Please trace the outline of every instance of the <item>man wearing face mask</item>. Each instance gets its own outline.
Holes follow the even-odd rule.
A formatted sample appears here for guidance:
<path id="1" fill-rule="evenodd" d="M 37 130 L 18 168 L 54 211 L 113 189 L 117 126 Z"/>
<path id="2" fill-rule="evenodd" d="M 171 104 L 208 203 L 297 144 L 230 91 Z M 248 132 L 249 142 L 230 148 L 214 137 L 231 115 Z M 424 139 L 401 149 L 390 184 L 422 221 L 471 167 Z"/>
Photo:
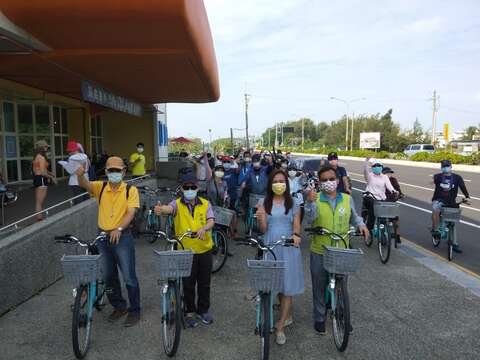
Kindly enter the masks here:
<path id="1" fill-rule="evenodd" d="M 129 161 L 131 169 L 132 175 L 134 178 L 143 176 L 146 174 L 145 165 L 146 160 L 145 159 L 145 155 L 143 154 L 144 150 L 144 144 L 140 142 L 136 144 L 136 152 L 132 154 L 131 155 Z"/>
<path id="2" fill-rule="evenodd" d="M 108 318 L 109 322 L 114 322 L 128 314 L 123 325 L 127 327 L 137 324 L 140 319 L 140 290 L 135 268 L 135 248 L 134 239 L 129 226 L 134 218 L 136 209 L 139 208 L 139 195 L 136 187 L 128 185 L 122 181 L 126 171 L 125 164 L 121 158 L 113 156 L 106 160 L 106 174 L 109 182 L 95 181 L 90 183 L 84 176 L 85 170 L 82 165 L 76 172 L 78 179 L 79 185 L 89 192 L 98 201 L 98 225 L 99 231 L 103 231 L 109 234 L 109 240 L 97 242 L 97 246 L 102 257 L 108 299 L 114 310 Z M 127 310 L 127 304 L 122 296 L 120 280 L 118 274 L 119 267 L 127 289 L 130 306 Z"/>
<path id="3" fill-rule="evenodd" d="M 456 203 L 456 198 L 458 195 L 458 189 L 460 188 L 466 199 L 470 198 L 462 176 L 452 173 L 452 166 L 450 160 L 441 160 L 441 173 L 435 174 L 433 178 L 435 187 L 432 199 L 432 236 L 439 238 L 440 236 L 438 230 L 440 219 L 440 214 L 442 206 L 449 207 L 459 207 Z M 462 252 L 458 243 L 453 244 L 453 251 L 460 253 Z M 454 238 L 457 242 L 457 237 Z"/>
<path id="4" fill-rule="evenodd" d="M 266 193 L 268 182 L 268 175 L 273 168 L 273 165 L 270 156 L 267 165 L 262 166 L 260 156 L 259 154 L 255 154 L 252 158 L 252 169 L 247 175 L 241 186 L 240 191 L 243 195 L 244 190 L 248 190 L 248 194 L 252 194 L 265 195 Z"/>
<path id="5" fill-rule="evenodd" d="M 338 156 L 336 152 L 332 152 L 328 154 L 328 159 L 329 165 L 335 169 L 338 180 L 339 178 L 339 183 L 337 191 L 342 192 L 344 192 L 350 195 L 351 195 L 351 193 L 350 186 L 346 169 L 344 167 L 338 166 Z"/>
<path id="6" fill-rule="evenodd" d="M 366 158 L 364 165 L 364 176 L 367 183 L 365 191 L 371 193 L 377 201 L 386 201 L 386 191 L 397 195 L 397 192 L 392 185 L 388 177 L 382 173 L 383 165 L 380 160 Z M 363 204 L 368 212 L 367 226 L 370 232 L 372 231 L 375 222 L 374 211 L 374 199 L 370 197 L 364 197 Z M 370 163 L 372 164 L 370 168 Z"/>
<path id="7" fill-rule="evenodd" d="M 180 236 L 190 229 L 192 231 L 196 233 L 197 237 L 193 238 L 184 237 L 183 244 L 185 249 L 190 249 L 194 252 L 194 256 L 191 273 L 190 277 L 184 279 L 184 288 L 186 312 L 186 322 L 187 326 L 193 328 L 198 326 L 197 319 L 208 325 L 213 323 L 213 318 L 209 311 L 210 305 L 210 289 L 212 262 L 212 255 L 211 251 L 213 246 L 211 231 L 215 222 L 213 209 L 209 201 L 197 195 L 198 191 L 197 178 L 191 173 L 182 176 L 181 181 L 181 186 L 182 194 L 181 198 L 174 200 L 167 205 L 158 204 L 155 208 L 156 215 L 173 215 L 174 219 L 174 227 L 176 236 Z M 196 291 L 198 296 L 195 303 Z"/>
<path id="8" fill-rule="evenodd" d="M 362 234 L 368 238 L 369 232 L 362 219 L 356 212 L 353 199 L 350 195 L 343 193 L 337 192 L 338 181 L 336 175 L 335 169 L 329 166 L 325 166 L 319 170 L 318 174 L 321 192 L 319 196 L 314 190 L 310 190 L 307 195 L 307 201 L 305 205 L 305 216 L 307 224 L 317 227 L 322 227 L 339 234 L 344 235 L 349 231 L 350 225 L 357 227 Z M 325 290 L 329 276 L 323 267 L 323 259 L 324 249 L 322 245 L 331 246 L 331 240 L 329 236 L 323 236 L 317 235 L 312 238 L 311 245 L 310 268 L 311 272 L 313 297 L 315 330 L 321 334 L 325 334 L 325 322 L 326 318 L 325 297 Z M 339 247 L 344 247 L 343 243 L 339 242 Z M 348 246 L 350 241 L 346 240 Z"/>

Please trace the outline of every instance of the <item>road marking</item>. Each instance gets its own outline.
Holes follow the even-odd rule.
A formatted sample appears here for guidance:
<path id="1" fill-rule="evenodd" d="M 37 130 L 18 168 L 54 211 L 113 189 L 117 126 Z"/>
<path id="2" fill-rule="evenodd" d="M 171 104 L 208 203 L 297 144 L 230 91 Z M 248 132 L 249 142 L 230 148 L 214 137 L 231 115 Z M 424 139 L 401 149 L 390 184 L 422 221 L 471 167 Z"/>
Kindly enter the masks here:
<path id="1" fill-rule="evenodd" d="M 416 185 L 411 184 L 402 182 L 399 182 L 399 184 L 416 188 L 424 190 L 432 191 L 433 193 L 434 189 Z M 363 179 L 363 174 L 362 174 L 351 172 L 348 173 L 358 176 L 361 176 Z M 470 198 L 476 200 L 480 200 L 480 198 L 478 197 L 470 196 Z M 357 181 L 364 182 L 363 180 L 353 179 L 353 180 Z"/>
<path id="2" fill-rule="evenodd" d="M 400 201 L 397 201 L 397 203 L 408 207 L 413 208 L 420 211 L 431 214 L 431 210 L 422 208 L 417 206 Z M 475 224 L 464 220 L 460 220 L 460 223 L 473 227 L 480 229 L 480 225 Z M 354 187 L 352 187 L 352 189 L 360 192 L 365 192 L 363 191 L 365 190 Z"/>
<path id="3" fill-rule="evenodd" d="M 436 253 L 428 249 L 423 246 L 416 243 L 411 240 L 402 237 L 402 242 L 404 241 L 406 242 L 411 246 L 415 247 L 421 251 L 425 252 L 429 255 L 435 257 L 435 258 L 444 262 L 478 279 L 480 279 L 480 274 L 479 274 L 460 265 L 454 262 L 450 261 Z"/>

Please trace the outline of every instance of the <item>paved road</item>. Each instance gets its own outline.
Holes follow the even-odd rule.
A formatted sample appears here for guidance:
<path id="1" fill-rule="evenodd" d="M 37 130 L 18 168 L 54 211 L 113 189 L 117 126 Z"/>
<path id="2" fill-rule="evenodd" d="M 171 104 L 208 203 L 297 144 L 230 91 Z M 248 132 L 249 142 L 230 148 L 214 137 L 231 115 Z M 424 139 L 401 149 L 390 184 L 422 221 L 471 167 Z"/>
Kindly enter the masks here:
<path id="1" fill-rule="evenodd" d="M 401 234 L 408 239 L 441 256 L 446 258 L 447 251 L 445 242 L 437 248 L 433 247 L 430 236 L 431 220 L 431 198 L 433 194 L 432 174 L 436 173 L 435 169 L 430 169 L 418 167 L 395 165 L 387 165 L 394 169 L 401 184 L 402 190 L 407 196 L 401 203 L 400 217 L 401 221 Z M 472 206 L 462 206 L 462 223 L 458 224 L 457 231 L 460 243 L 464 251 L 464 254 L 454 254 L 454 262 L 480 275 L 480 242 L 478 234 L 480 227 L 480 174 L 475 173 L 459 172 L 466 181 L 466 185 L 472 199 Z M 340 159 L 339 163 L 347 169 L 353 182 L 353 187 L 357 189 L 354 194 L 357 207 L 361 207 L 361 192 L 365 187 L 365 182 L 363 176 L 363 161 L 344 160 Z"/>
<path id="2" fill-rule="evenodd" d="M 327 336 L 318 336 L 313 329 L 310 278 L 308 268 L 308 240 L 304 240 L 303 246 L 306 292 L 294 299 L 294 326 L 287 330 L 287 344 L 282 348 L 272 343 L 272 359 L 453 359 L 477 359 L 480 348 L 478 333 L 480 298 L 420 264 L 414 258 L 399 250 L 395 250 L 388 265 L 381 265 L 375 249 L 366 249 L 364 267 L 349 280 L 354 333 L 346 353 L 340 355 L 334 347 L 329 323 Z M 229 258 L 225 268 L 212 279 L 212 310 L 216 322 L 211 326 L 187 330 L 183 334 L 177 359 L 217 359 L 242 360 L 259 358 L 259 338 L 253 335 L 254 304 L 244 299 L 248 286 L 245 258 L 254 256 L 251 248 L 233 247 L 234 257 Z M 0 359 L 5 360 L 42 360 L 73 359 L 70 340 L 71 304 L 71 288 L 62 280 L 0 318 Z M 142 294 L 143 318 L 138 327 L 126 329 L 119 324 L 107 324 L 106 317 L 110 309 L 97 314 L 94 326 L 94 338 L 88 360 L 166 359 L 162 349 L 160 334 L 159 291 L 153 269 L 152 245 L 140 239 L 137 244 L 137 261 Z"/>

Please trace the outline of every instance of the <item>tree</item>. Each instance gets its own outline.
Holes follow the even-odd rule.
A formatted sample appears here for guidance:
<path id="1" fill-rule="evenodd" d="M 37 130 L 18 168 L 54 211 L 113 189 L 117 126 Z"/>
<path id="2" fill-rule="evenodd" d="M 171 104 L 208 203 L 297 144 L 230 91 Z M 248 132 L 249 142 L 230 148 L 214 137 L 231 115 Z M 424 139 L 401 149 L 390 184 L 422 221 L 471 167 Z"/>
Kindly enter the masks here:
<path id="1" fill-rule="evenodd" d="M 463 136 L 463 140 L 473 140 L 474 135 L 476 135 L 479 130 L 476 126 L 470 126 L 465 129 L 465 135 Z"/>

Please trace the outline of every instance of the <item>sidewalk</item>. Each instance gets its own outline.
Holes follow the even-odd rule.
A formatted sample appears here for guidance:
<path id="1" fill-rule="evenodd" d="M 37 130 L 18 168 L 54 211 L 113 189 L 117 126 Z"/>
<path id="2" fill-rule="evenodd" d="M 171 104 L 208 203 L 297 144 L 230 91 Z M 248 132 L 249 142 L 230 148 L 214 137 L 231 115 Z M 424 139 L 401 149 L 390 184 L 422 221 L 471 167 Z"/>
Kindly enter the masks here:
<path id="1" fill-rule="evenodd" d="M 480 321 L 480 299 L 471 292 L 427 268 L 403 251 L 393 250 L 390 262 L 385 266 L 380 263 L 376 249 L 360 246 L 366 253 L 362 269 L 350 278 L 349 285 L 354 332 L 346 352 L 342 355 L 335 350 L 331 333 L 331 323 L 327 322 L 327 336 L 320 336 L 314 332 L 312 318 L 311 291 L 308 257 L 308 241 L 304 240 L 303 246 L 306 292 L 294 299 L 294 325 L 286 331 L 287 344 L 281 348 L 272 341 L 272 359 L 403 359 L 477 359 L 480 352 L 478 337 L 478 325 Z M 254 336 L 254 304 L 243 299 L 248 287 L 246 257 L 253 257 L 253 249 L 233 246 L 234 257 L 228 259 L 225 268 L 212 279 L 212 311 L 216 322 L 210 327 L 201 326 L 183 331 L 177 359 L 259 359 L 260 339 Z M 61 280 L 32 299 L 0 318 L 0 353 L 3 360 L 34 359 L 38 360 L 73 359 L 70 328 L 71 320 L 70 305 L 72 301 L 71 290 L 67 283 Z M 89 360 L 165 359 L 160 334 L 159 290 L 154 272 L 152 251 L 158 244 L 151 245 L 140 239 L 137 243 L 137 261 L 142 295 L 143 317 L 138 327 L 126 329 L 119 324 L 110 324 L 106 321 L 110 308 L 96 314 L 91 349 L 88 355 Z"/>

